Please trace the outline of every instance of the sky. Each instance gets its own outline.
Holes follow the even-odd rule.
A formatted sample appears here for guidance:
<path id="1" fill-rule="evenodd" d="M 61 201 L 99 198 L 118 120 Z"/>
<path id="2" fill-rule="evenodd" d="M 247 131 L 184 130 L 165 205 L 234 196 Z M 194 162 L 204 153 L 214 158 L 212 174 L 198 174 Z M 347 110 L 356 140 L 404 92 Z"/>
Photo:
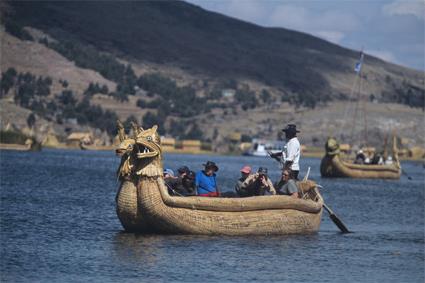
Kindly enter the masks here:
<path id="1" fill-rule="evenodd" d="M 356 50 L 364 49 L 365 53 L 375 56 L 387 61 L 419 70 L 425 71 L 425 59 L 424 28 L 425 0 L 300 0 L 296 1 L 278 0 L 185 0 L 210 11 L 214 11 L 229 16 L 266 27 L 281 27 L 308 33 L 345 47 Z"/>

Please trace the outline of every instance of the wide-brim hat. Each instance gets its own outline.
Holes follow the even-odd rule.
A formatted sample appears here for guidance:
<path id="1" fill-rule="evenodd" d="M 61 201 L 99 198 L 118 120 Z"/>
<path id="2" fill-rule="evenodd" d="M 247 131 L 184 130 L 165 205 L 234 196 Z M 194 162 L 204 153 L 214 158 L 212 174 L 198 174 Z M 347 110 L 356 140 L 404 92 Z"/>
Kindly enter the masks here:
<path id="1" fill-rule="evenodd" d="M 296 125 L 294 124 L 289 124 L 283 129 L 281 130 L 284 132 L 289 132 L 298 133 L 301 132 L 296 129 Z"/>
<path id="2" fill-rule="evenodd" d="M 202 165 L 205 166 L 205 169 L 209 168 L 213 168 L 215 170 L 213 171 L 218 171 L 219 169 L 217 165 L 213 162 L 212 161 L 208 161 L 204 164 Z"/>

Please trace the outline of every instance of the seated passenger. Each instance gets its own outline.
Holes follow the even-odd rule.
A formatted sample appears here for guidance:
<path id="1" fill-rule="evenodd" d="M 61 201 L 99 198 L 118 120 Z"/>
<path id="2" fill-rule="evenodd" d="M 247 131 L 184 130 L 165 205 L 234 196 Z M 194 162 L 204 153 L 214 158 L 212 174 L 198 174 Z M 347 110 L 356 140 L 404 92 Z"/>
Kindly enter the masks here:
<path id="1" fill-rule="evenodd" d="M 174 174 L 173 170 L 167 168 L 166 170 L 165 168 L 163 172 L 164 182 L 168 190 L 168 193 L 171 195 L 176 195 L 176 191 L 175 193 L 173 186 L 174 187 L 177 180 L 177 179 L 174 175 Z"/>
<path id="2" fill-rule="evenodd" d="M 260 167 L 257 172 L 257 173 L 249 175 L 246 179 L 241 185 L 241 189 L 245 191 L 248 194 L 245 196 L 257 196 L 264 195 L 267 191 L 271 194 L 275 196 L 276 192 L 272 183 L 268 177 L 267 175 L 268 171 L 267 168 L 261 167 Z"/>
<path id="3" fill-rule="evenodd" d="M 163 175 L 164 179 L 167 178 L 171 178 L 169 177 L 175 178 L 174 175 L 174 171 L 172 169 L 166 168 L 165 170 L 164 168 Z"/>
<path id="4" fill-rule="evenodd" d="M 195 172 L 189 170 L 187 173 L 186 172 L 182 178 L 182 185 L 185 191 L 184 192 L 185 195 L 196 195 L 195 175 Z"/>
<path id="5" fill-rule="evenodd" d="M 383 164 L 383 160 L 382 155 L 381 153 L 378 153 L 374 155 L 371 161 L 371 164 L 377 165 L 381 165 Z"/>
<path id="6" fill-rule="evenodd" d="M 164 180 L 167 186 L 170 195 L 179 196 L 184 196 L 195 195 L 195 183 L 194 185 L 195 173 L 191 171 L 186 167 L 188 171 L 181 174 L 180 170 L 179 173 L 180 176 L 176 177 L 175 178 L 173 174 L 167 174 L 167 176 Z M 171 168 L 166 170 L 164 170 L 164 177 L 165 175 L 165 171 L 168 170 L 172 172 Z"/>
<path id="7" fill-rule="evenodd" d="M 392 156 L 388 156 L 388 157 L 384 162 L 385 165 L 392 165 L 393 163 Z"/>
<path id="8" fill-rule="evenodd" d="M 245 181 L 250 174 L 251 172 L 251 167 L 249 166 L 245 166 L 239 171 L 241 172 L 241 176 L 238 180 L 235 186 L 236 194 L 237 192 L 238 196 L 243 197 L 249 196 L 247 191 L 244 189 L 242 187 L 243 182 Z"/>
<path id="9" fill-rule="evenodd" d="M 365 162 L 366 157 L 363 152 L 362 150 L 359 150 L 356 156 L 354 163 L 357 164 L 364 164 Z"/>
<path id="10" fill-rule="evenodd" d="M 292 197 L 297 198 L 299 197 L 298 191 L 298 187 L 297 186 L 291 170 L 289 169 L 284 169 L 282 172 L 281 178 L 275 185 L 278 194 L 284 195 L 288 195 Z"/>
<path id="11" fill-rule="evenodd" d="M 180 177 L 184 177 L 186 175 L 190 172 L 189 168 L 186 166 L 181 166 L 181 167 L 177 169 L 179 170 L 177 170 Z"/>
<path id="12" fill-rule="evenodd" d="M 197 172 L 195 178 L 195 183 L 198 196 L 211 197 L 217 197 L 220 195 L 217 187 L 216 180 L 216 173 L 219 169 L 215 163 L 207 160 L 206 164 L 202 165 L 206 168 Z"/>

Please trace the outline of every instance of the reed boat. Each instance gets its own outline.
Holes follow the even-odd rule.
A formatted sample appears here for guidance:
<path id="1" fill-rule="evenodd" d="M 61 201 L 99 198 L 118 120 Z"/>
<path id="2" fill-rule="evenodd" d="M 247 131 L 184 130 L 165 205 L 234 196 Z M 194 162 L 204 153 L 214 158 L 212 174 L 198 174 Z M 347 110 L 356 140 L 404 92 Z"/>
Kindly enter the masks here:
<path id="1" fill-rule="evenodd" d="M 303 197 L 298 199 L 283 195 L 269 196 L 260 196 L 244 198 L 212 198 L 195 196 L 191 197 L 170 196 L 163 180 L 162 155 L 159 136 L 156 132 L 156 126 L 147 130 L 139 129 L 133 138 L 126 137 L 123 129 L 119 127 L 119 133 L 121 142 L 116 151 L 121 157 L 121 163 L 117 173 L 121 181 L 116 200 L 116 209 L 118 217 L 126 231 L 148 233 L 185 234 L 218 235 L 265 235 L 304 234 L 317 232 L 320 226 L 323 207 L 323 200 L 315 183 L 311 181 L 305 181 L 298 183 Z"/>
<path id="2" fill-rule="evenodd" d="M 359 178 L 367 178 L 390 179 L 399 179 L 401 174 L 401 168 L 398 156 L 398 152 L 396 146 L 396 142 L 394 137 L 393 144 L 393 163 L 390 165 L 372 165 L 356 164 L 342 160 L 340 156 L 340 152 L 339 145 L 335 139 L 331 138 L 327 142 L 325 147 L 326 149 L 326 155 L 321 159 L 320 171 L 322 177 L 336 177 Z"/>
<path id="3" fill-rule="evenodd" d="M 342 158 L 339 145 L 336 139 L 331 137 L 327 141 L 325 145 L 326 152 L 321 161 L 320 170 L 322 177 L 336 177 L 359 178 L 395 179 L 399 179 L 401 174 L 401 168 L 398 156 L 398 151 L 396 145 L 396 139 L 394 134 L 393 139 L 393 163 L 388 165 L 354 164 L 353 160 L 346 160 Z M 340 132 L 344 128 L 351 128 L 350 139 L 352 143 L 355 136 L 358 139 L 357 144 L 368 145 L 368 137 L 367 120 L 368 110 L 366 109 L 368 98 L 362 90 L 362 81 L 364 77 L 362 74 L 362 67 L 364 63 L 364 55 L 363 50 L 360 53 L 360 57 L 354 68 L 356 74 L 349 98 L 356 100 L 356 104 L 353 117 L 348 117 L 348 103 L 344 113 L 344 122 L 340 128 Z M 356 123 L 363 121 L 363 135 L 355 134 Z M 387 138 L 385 138 L 384 145 L 384 159 L 386 156 Z M 362 107 L 359 106 L 362 101 Z M 363 116 L 363 119 L 358 118 Z"/>
<path id="4" fill-rule="evenodd" d="M 25 142 L 25 144 L 20 144 L 4 143 L 0 143 L 0 150 L 4 150 L 23 151 L 40 151 L 41 149 L 42 148 L 40 143 L 32 140 L 33 139 L 27 139 Z"/>

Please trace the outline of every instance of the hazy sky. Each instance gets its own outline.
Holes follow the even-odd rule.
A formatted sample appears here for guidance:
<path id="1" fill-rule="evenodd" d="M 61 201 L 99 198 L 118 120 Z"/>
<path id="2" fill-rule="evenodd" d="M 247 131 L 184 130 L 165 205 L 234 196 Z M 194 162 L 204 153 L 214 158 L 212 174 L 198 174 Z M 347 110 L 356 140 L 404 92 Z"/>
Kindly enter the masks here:
<path id="1" fill-rule="evenodd" d="M 425 0 L 320 0 L 306 0 L 292 1 L 278 0 L 274 1 L 268 0 L 188 0 L 186 1 L 197 5 L 207 10 L 213 11 L 263 26 L 270 27 L 282 27 L 308 33 L 349 48 L 359 50 L 363 47 L 366 53 L 371 54 L 388 61 L 420 70 L 425 70 L 424 55 L 425 51 L 424 38 L 424 26 Z"/>

